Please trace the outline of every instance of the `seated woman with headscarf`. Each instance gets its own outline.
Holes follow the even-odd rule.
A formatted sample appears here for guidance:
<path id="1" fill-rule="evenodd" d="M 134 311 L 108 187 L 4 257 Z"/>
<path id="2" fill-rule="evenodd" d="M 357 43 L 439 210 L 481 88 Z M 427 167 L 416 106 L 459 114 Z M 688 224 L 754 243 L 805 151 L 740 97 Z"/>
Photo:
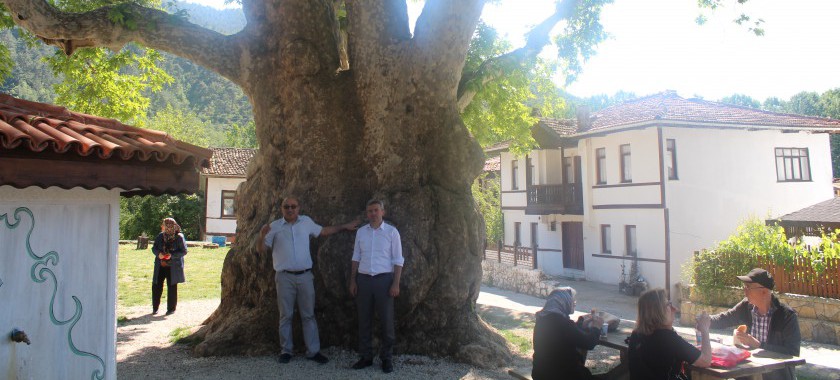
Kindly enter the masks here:
<path id="1" fill-rule="evenodd" d="M 629 348 L 628 356 L 630 380 L 676 380 L 689 379 L 683 370 L 683 364 L 688 363 L 698 367 L 708 367 L 711 363 L 712 355 L 709 337 L 710 316 L 704 312 L 697 320 L 697 328 L 702 335 L 702 345 L 700 350 L 682 338 L 673 329 L 676 309 L 668 299 L 664 289 L 658 288 L 643 292 L 638 301 L 638 315 L 635 329 L 628 340 Z"/>
<path id="2" fill-rule="evenodd" d="M 543 309 L 536 313 L 536 324 L 534 330 L 533 341 L 534 347 L 532 377 L 534 380 L 549 379 L 594 379 L 593 375 L 585 365 L 586 351 L 593 349 L 599 340 L 600 330 L 603 320 L 596 314 L 579 326 L 568 317 L 574 312 L 576 290 L 570 287 L 564 287 L 553 290 L 549 295 Z"/>
<path id="3" fill-rule="evenodd" d="M 152 289 L 153 314 L 157 314 L 162 294 L 163 280 L 167 280 L 167 308 L 166 315 L 170 315 L 175 312 L 177 304 L 177 284 L 185 282 L 184 267 L 184 257 L 187 253 L 185 239 L 180 227 L 173 218 L 165 218 L 162 224 L 162 231 L 155 239 L 152 250 L 155 256 Z"/>

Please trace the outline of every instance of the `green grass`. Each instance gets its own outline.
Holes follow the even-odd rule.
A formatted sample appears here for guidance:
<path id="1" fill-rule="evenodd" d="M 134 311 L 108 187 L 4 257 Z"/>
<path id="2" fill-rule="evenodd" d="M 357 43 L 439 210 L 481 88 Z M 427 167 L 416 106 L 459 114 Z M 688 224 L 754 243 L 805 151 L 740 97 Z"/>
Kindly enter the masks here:
<path id="1" fill-rule="evenodd" d="M 229 247 L 213 249 L 189 248 L 185 261 L 185 269 L 186 283 L 178 284 L 178 297 L 179 301 L 219 298 L 221 293 L 220 278 L 223 261 L 229 249 Z M 150 248 L 145 250 L 137 250 L 131 245 L 121 245 L 119 249 L 118 276 L 118 307 L 124 307 L 143 305 L 151 305 L 151 287 L 154 265 L 154 257 L 151 252 L 151 243 Z M 164 304 L 166 292 L 164 288 Z"/>
<path id="2" fill-rule="evenodd" d="M 192 327 L 178 327 L 169 333 L 171 343 L 182 344 L 195 344 L 199 343 L 199 339 L 192 336 Z"/>
<path id="3" fill-rule="evenodd" d="M 478 313 L 482 319 L 496 329 L 501 336 L 515 347 L 523 355 L 529 355 L 533 348 L 532 340 L 533 330 L 535 324 L 533 315 L 522 313 L 516 313 L 512 314 L 505 310 L 495 307 L 480 307 Z"/>
<path id="4" fill-rule="evenodd" d="M 520 353 L 528 353 L 532 348 L 532 344 L 531 339 L 522 336 L 518 334 L 511 330 L 498 330 L 501 336 L 510 343 L 517 347 Z"/>
<path id="5" fill-rule="evenodd" d="M 535 328 L 535 322 L 531 321 L 522 321 L 520 325 L 521 328 L 532 330 Z"/>

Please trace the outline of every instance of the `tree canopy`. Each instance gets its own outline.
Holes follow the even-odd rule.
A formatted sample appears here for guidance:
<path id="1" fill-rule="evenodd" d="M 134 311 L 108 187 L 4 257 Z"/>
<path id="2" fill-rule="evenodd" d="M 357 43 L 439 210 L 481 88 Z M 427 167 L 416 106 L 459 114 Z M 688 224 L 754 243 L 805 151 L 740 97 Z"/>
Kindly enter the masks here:
<path id="1" fill-rule="evenodd" d="M 491 27 L 480 22 L 470 43 L 459 92 L 464 121 L 480 144 L 488 145 L 502 141 L 512 141 L 515 150 L 529 149 L 533 144 L 529 130 L 535 122 L 535 109 L 543 116 L 558 117 L 569 112 L 551 76 L 563 68 L 568 82 L 581 72 L 581 63 L 594 53 L 594 46 L 606 37 L 597 19 L 601 6 L 609 1 L 597 0 L 577 3 L 577 17 L 565 26 L 565 33 L 552 38 L 561 51 L 558 59 L 545 59 L 536 55 L 552 37 L 549 33 L 562 16 L 557 12 L 531 31 L 526 47 L 515 49 Z M 49 38 L 44 41 L 76 53 L 70 56 L 58 52 L 49 55 L 47 66 L 53 75 L 42 75 L 38 77 L 55 78 L 52 82 L 34 86 L 28 82 L 14 92 L 30 99 L 59 103 L 74 110 L 113 118 L 140 126 L 147 125 L 147 117 L 154 117 L 153 113 L 145 111 L 190 107 L 187 96 L 194 102 L 208 104 L 209 109 L 192 109 L 198 115 L 212 114 L 212 120 L 228 124 L 226 145 L 243 144 L 235 139 L 239 129 L 247 127 L 249 119 L 229 118 L 242 113 L 231 108 L 242 101 L 215 101 L 214 93 L 234 95 L 242 90 L 226 85 L 224 80 L 181 90 L 173 81 L 188 83 L 214 78 L 214 74 L 193 76 L 193 72 L 204 69 L 182 58 L 129 43 L 116 52 L 101 48 L 76 47 Z M 174 20 L 192 20 L 209 29 L 227 35 L 240 31 L 245 23 L 238 10 L 218 11 L 188 3 L 161 4 L 160 0 L 145 0 L 133 3 L 168 12 Z M 59 10 L 69 12 L 85 12 L 107 7 L 106 19 L 133 32 L 150 27 L 158 21 L 142 21 L 129 2 L 121 0 L 102 1 L 75 1 L 49 2 Z M 15 59 L 7 50 L 0 50 L 0 78 L 11 76 Z M 4 6 L 0 19 L 0 28 L 12 28 L 14 24 Z M 29 47 L 37 47 L 36 38 L 23 29 L 16 31 L 26 37 Z M 347 16 L 344 2 L 336 2 L 339 20 Z M 46 87 L 54 87 L 55 98 L 38 92 L 49 92 Z M 220 24 L 218 12 L 223 12 L 226 22 Z M 15 77 L 34 70 L 23 68 Z M 155 125 L 148 126 L 158 129 L 166 129 Z M 203 97 L 209 100 L 194 100 Z"/>

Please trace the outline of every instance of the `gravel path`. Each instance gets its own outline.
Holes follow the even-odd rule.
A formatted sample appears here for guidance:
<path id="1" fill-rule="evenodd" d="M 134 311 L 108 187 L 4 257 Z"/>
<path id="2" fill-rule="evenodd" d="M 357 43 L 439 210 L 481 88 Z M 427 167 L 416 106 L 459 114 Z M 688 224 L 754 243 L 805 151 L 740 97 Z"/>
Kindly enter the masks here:
<path id="1" fill-rule="evenodd" d="M 276 360 L 276 356 L 248 357 L 221 357 L 199 358 L 192 355 L 188 346 L 169 343 L 169 334 L 178 327 L 196 327 L 213 312 L 220 302 L 216 300 L 179 302 L 178 312 L 170 316 L 150 315 L 149 306 L 140 306 L 118 310 L 118 315 L 125 315 L 130 320 L 117 328 L 117 376 L 122 379 L 284 379 L 397 379 L 510 379 L 506 369 L 492 370 L 479 369 L 463 364 L 416 355 L 395 355 L 395 373 L 383 374 L 377 364 L 364 370 L 353 370 L 348 367 L 358 358 L 352 351 L 331 347 L 322 351 L 331 361 L 323 366 L 296 356 L 290 364 L 281 365 Z M 520 365 L 527 362 L 519 360 Z"/>

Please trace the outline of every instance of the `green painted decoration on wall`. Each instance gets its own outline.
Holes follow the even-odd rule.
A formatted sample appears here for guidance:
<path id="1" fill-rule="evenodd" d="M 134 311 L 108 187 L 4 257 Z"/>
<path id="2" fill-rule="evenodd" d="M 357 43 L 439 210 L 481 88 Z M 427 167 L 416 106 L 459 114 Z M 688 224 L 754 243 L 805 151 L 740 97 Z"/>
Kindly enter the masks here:
<path id="1" fill-rule="evenodd" d="M 41 255 L 36 254 L 31 247 L 30 240 L 36 224 L 35 218 L 31 210 L 26 207 L 17 207 L 13 215 L 14 221 L 10 221 L 8 213 L 0 214 L 0 219 L 10 231 L 19 227 L 22 221 L 21 216 L 27 216 L 31 219 L 32 223 L 26 236 L 26 248 L 28 256 L 35 261 L 30 270 L 30 276 L 33 282 L 52 284 L 52 292 L 49 305 L 49 316 L 52 323 L 57 326 L 69 325 L 66 336 L 68 345 L 73 354 L 82 357 L 89 357 L 99 362 L 101 369 L 93 370 L 90 379 L 104 380 L 105 364 L 102 358 L 92 353 L 80 350 L 73 341 L 72 334 L 73 329 L 82 317 L 83 313 L 83 306 L 81 302 L 76 296 L 72 296 L 75 306 L 75 311 L 70 319 L 62 320 L 58 319 L 55 314 L 56 298 L 58 291 L 59 283 L 54 272 L 49 268 L 59 265 L 59 254 L 54 250 Z M 2 286 L 2 280 L 0 280 L 0 286 Z"/>

